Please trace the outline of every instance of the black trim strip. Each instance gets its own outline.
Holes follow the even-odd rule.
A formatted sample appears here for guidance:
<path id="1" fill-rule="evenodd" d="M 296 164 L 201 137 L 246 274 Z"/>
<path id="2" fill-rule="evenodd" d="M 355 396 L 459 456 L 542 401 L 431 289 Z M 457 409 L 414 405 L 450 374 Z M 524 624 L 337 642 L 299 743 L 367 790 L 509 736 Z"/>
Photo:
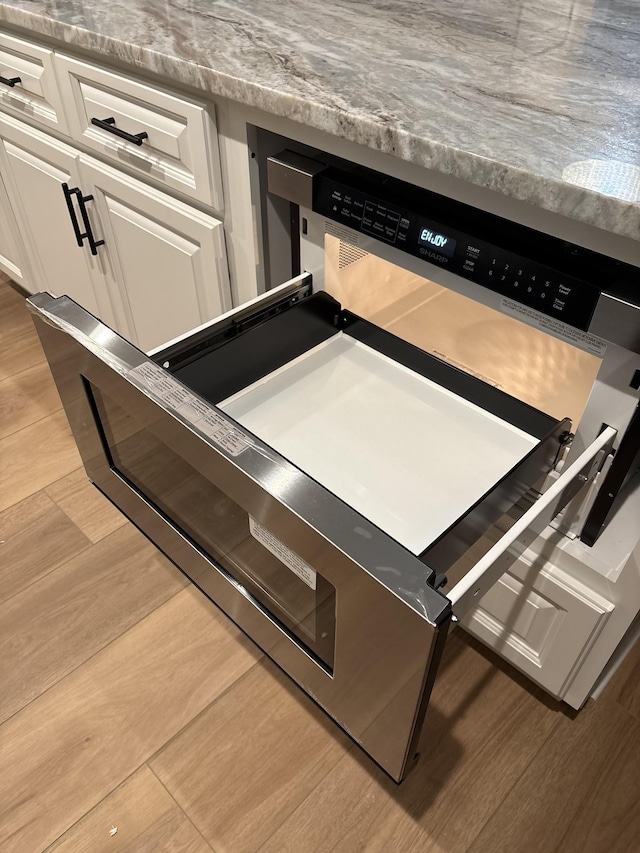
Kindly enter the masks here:
<path id="1" fill-rule="evenodd" d="M 430 354 L 346 310 L 342 312 L 344 332 L 372 348 L 453 392 L 507 422 L 540 439 L 547 437 L 557 426 L 558 420 Z"/>
<path id="2" fill-rule="evenodd" d="M 431 211 L 442 226 L 454 228 L 474 238 L 519 256 L 523 261 L 541 265 L 579 280 L 597 293 L 608 293 L 640 306 L 638 287 L 640 271 L 637 265 L 632 265 L 513 221 L 365 167 L 318 152 L 310 156 L 329 165 L 314 181 L 314 211 L 342 222 L 340 216 L 332 217 L 329 209 L 317 209 L 316 197 L 323 182 L 343 184 L 401 210 L 420 212 L 428 219 Z"/>
<path id="3" fill-rule="evenodd" d="M 291 273 L 292 277 L 300 275 L 301 271 L 300 223 L 300 207 L 296 204 L 290 201 L 290 220 L 291 242 Z"/>
<path id="4" fill-rule="evenodd" d="M 341 305 L 325 292 L 319 292 L 272 316 L 267 321 L 245 327 L 240 327 L 224 345 L 198 354 L 187 363 L 182 362 L 171 371 L 176 378 L 205 399 L 215 405 L 235 393 L 243 389 L 336 334 Z"/>
<path id="5" fill-rule="evenodd" d="M 600 488 L 583 527 L 580 537 L 581 541 L 590 547 L 594 545 L 605 526 L 606 521 L 615 500 L 633 468 L 635 463 L 639 462 L 640 446 L 640 401 L 636 408 L 629 425 L 620 443 L 609 470 Z"/>
<path id="6" fill-rule="evenodd" d="M 292 291 L 288 291 L 284 295 L 278 292 L 265 296 L 258 306 L 252 306 L 237 311 L 225 320 L 218 321 L 192 334 L 186 339 L 168 346 L 152 357 L 159 365 L 168 362 L 170 372 L 185 366 L 195 359 L 224 344 L 251 326 L 257 326 L 312 295 L 311 277 L 306 281 L 299 285 Z"/>

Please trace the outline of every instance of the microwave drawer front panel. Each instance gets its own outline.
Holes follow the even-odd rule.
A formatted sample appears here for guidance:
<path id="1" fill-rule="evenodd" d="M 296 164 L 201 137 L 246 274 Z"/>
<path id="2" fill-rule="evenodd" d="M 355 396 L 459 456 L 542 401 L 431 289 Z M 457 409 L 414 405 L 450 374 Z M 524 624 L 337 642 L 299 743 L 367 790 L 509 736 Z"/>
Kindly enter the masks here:
<path id="1" fill-rule="evenodd" d="M 54 55 L 52 51 L 24 40 L 0 33 L 0 106 L 16 116 L 33 121 L 46 128 L 51 128 L 68 135 L 68 129 L 55 76 L 53 62 Z"/>
<path id="2" fill-rule="evenodd" d="M 365 749 L 391 777 L 400 782 L 412 765 L 426 706 L 449 625 L 450 609 L 447 599 L 428 585 L 429 570 L 418 559 L 367 520 L 202 399 L 68 298 L 39 294 L 28 301 L 89 478 Z"/>
<path id="3" fill-rule="evenodd" d="M 223 208 L 217 134 L 214 120 L 204 104 L 177 97 L 124 76 L 57 54 L 56 65 L 65 101 L 69 106 L 70 131 L 73 137 L 119 165 L 126 165 L 142 175 L 209 205 L 219 211 Z"/>

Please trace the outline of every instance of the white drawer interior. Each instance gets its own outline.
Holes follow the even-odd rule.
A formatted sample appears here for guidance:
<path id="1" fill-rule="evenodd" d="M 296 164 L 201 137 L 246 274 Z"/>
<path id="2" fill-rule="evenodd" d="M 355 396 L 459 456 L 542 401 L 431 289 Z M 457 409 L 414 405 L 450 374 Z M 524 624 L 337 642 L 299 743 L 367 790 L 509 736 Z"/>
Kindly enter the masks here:
<path id="1" fill-rule="evenodd" d="M 414 553 L 420 553 L 511 470 L 537 444 L 539 440 L 358 341 L 340 333 L 219 404 L 224 411 Z"/>

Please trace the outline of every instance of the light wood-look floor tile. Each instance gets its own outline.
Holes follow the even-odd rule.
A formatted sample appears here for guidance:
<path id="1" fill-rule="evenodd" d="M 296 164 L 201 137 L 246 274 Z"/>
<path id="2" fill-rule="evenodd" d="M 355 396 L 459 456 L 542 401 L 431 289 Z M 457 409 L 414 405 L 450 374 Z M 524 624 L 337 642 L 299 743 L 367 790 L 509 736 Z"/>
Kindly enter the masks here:
<path id="1" fill-rule="evenodd" d="M 0 337 L 0 380 L 6 379 L 31 367 L 44 362 L 44 352 L 30 320 L 30 326 L 25 322 L 20 328 L 15 330 L 9 339 Z"/>
<path id="2" fill-rule="evenodd" d="M 0 381 L 46 361 L 29 312 L 25 305 L 25 297 L 7 284 L 0 284 Z"/>
<path id="3" fill-rule="evenodd" d="M 73 472 L 45 489 L 46 493 L 92 542 L 98 542 L 110 533 L 127 523 L 127 519 L 89 480 L 83 467 Z"/>
<path id="4" fill-rule="evenodd" d="M 50 848 L 50 853 L 212 853 L 212 850 L 148 767 L 145 765 L 91 811 Z"/>
<path id="5" fill-rule="evenodd" d="M 3 853 L 39 852 L 58 838 L 141 765 L 256 662 L 255 648 L 192 587 L 178 594 L 5 723 L 2 728 L 3 746 L 0 771 L 0 836 L 3 840 Z"/>
<path id="6" fill-rule="evenodd" d="M 80 467 L 81 461 L 66 418 L 63 411 L 60 411 L 0 440 L 0 511 L 53 483 Z"/>
<path id="7" fill-rule="evenodd" d="M 499 809 L 488 822 L 470 849 L 470 853 L 511 853 L 515 850 L 566 853 L 626 853 L 640 849 L 640 811 L 638 807 L 638 786 L 640 778 L 640 725 L 616 704 L 602 699 L 588 704 L 573 721 L 564 720 L 541 752 L 524 772 Z"/>
<path id="8" fill-rule="evenodd" d="M 36 335 L 30 320 L 12 331 L 11 335 L 0 335 L 0 381 L 10 377 L 24 370 L 44 362 L 44 354 L 39 340 Z"/>
<path id="9" fill-rule="evenodd" d="M 609 700 L 615 701 L 631 715 L 640 722 L 640 644 L 638 640 L 615 674 L 610 684 L 606 687 L 603 695 Z"/>
<path id="10" fill-rule="evenodd" d="M 61 409 L 62 405 L 47 363 L 42 362 L 0 382 L 0 439 L 17 431 Z"/>
<path id="11" fill-rule="evenodd" d="M 328 773 L 292 814 L 288 816 L 259 849 L 260 853 L 294 853 L 301 851 L 313 851 L 317 853 L 328 851 L 366 850 L 369 824 L 374 823 L 376 812 L 384 807 L 385 801 L 392 796 L 391 786 L 384 774 L 357 749 L 353 749 L 343 757 L 332 771 Z M 352 833 L 352 847 L 345 846 L 344 835 Z M 402 851 L 402 846 L 395 846 L 393 850 Z"/>
<path id="12" fill-rule="evenodd" d="M 260 853 L 306 850 L 322 853 L 353 850 L 410 852 L 443 851 L 450 853 L 464 852 L 559 722 L 559 716 L 456 637 L 452 636 L 426 718 L 419 765 L 401 786 L 397 786 L 357 750 L 346 756 L 263 846 Z"/>
<path id="13" fill-rule="evenodd" d="M 0 282 L 0 336 L 10 335 L 18 326 L 28 326 L 31 322 L 30 317 L 30 313 L 26 305 L 27 294 L 22 292 L 18 286 L 11 284 L 8 280 L 4 282 Z"/>
<path id="14" fill-rule="evenodd" d="M 91 545 L 89 540 L 45 493 L 39 492 L 0 512 L 0 604 Z"/>
<path id="15" fill-rule="evenodd" d="M 0 722 L 8 718 L 182 589 L 189 582 L 133 525 L 127 525 L 96 545 L 92 546 L 21 593 L 17 594 L 0 606 L 0 623 L 3 627 L 0 639 Z"/>
<path id="16" fill-rule="evenodd" d="M 270 662 L 265 659 L 196 720 L 151 762 L 151 767 L 213 848 L 221 853 L 256 850 L 337 763 L 352 746 L 339 729 Z"/>

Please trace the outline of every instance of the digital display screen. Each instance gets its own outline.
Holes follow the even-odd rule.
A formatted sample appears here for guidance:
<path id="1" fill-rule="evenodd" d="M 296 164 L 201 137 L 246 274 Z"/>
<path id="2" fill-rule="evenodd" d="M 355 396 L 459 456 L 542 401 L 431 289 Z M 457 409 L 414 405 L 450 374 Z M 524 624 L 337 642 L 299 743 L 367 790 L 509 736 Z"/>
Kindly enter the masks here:
<path id="1" fill-rule="evenodd" d="M 453 257 L 456 245 L 456 240 L 446 235 L 435 231 L 428 227 L 421 227 L 419 233 L 418 241 L 420 245 L 426 246 L 437 252 L 450 258 Z"/>

